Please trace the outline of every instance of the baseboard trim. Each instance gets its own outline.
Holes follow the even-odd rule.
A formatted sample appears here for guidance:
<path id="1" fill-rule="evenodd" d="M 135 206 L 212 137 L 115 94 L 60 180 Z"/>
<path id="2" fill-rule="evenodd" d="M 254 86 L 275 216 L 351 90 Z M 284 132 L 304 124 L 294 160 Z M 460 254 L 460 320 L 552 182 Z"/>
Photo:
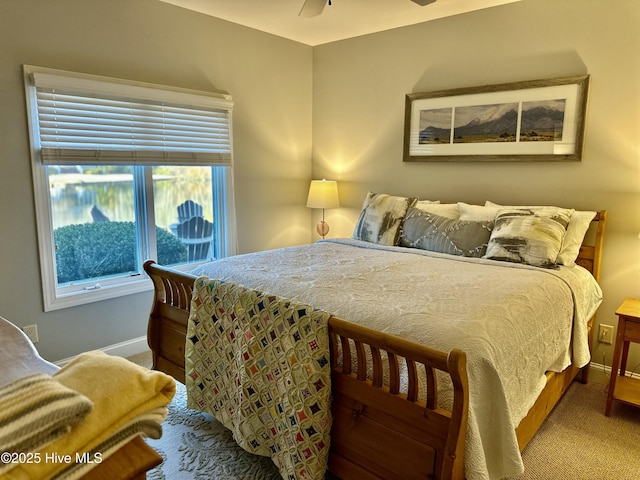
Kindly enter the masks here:
<path id="1" fill-rule="evenodd" d="M 113 356 L 123 357 L 127 357 L 145 352 L 149 350 L 146 336 L 136 338 L 115 344 L 98 349 L 99 350 Z M 70 357 L 54 362 L 57 366 L 62 367 L 70 362 L 74 357 Z"/>
<path id="2" fill-rule="evenodd" d="M 609 366 L 593 362 L 591 362 L 590 365 L 589 375 L 589 379 L 601 383 L 608 383 L 610 378 L 611 371 L 611 367 Z"/>

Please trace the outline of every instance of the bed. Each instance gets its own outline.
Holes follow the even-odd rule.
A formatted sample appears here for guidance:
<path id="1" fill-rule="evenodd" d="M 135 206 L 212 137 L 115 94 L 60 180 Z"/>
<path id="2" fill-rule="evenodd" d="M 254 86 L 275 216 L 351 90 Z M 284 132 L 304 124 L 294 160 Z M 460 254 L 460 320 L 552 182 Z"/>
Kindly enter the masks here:
<path id="1" fill-rule="evenodd" d="M 25 334 L 13 324 L 0 317 L 0 363 L 2 367 L 0 374 L 0 426 L 0 440 L 3 456 L 0 465 L 0 477 L 8 479 L 21 478 L 77 478 L 96 480 L 145 480 L 147 471 L 162 463 L 162 458 L 143 439 L 137 432 L 161 429 L 153 424 L 163 417 L 145 417 L 146 427 L 140 428 L 130 425 L 130 430 L 119 429 L 118 433 L 123 435 L 115 442 L 103 442 L 108 448 L 93 451 L 87 454 L 79 449 L 64 450 L 72 444 L 64 441 L 69 436 L 82 436 L 91 413 L 96 413 L 98 407 L 94 397 L 90 399 L 65 386 L 70 383 L 57 376 L 80 371 L 78 364 L 87 367 L 87 361 L 80 361 L 68 368 L 61 369 L 41 358 Z M 165 378 L 168 393 L 176 390 L 172 378 Z M 101 365 L 105 363 L 104 358 L 98 353 L 89 356 Z M 127 367 L 116 366 L 117 374 L 126 378 Z M 17 448 L 7 448 L 7 444 L 16 447 L 17 438 L 26 438 Z M 7 417 L 7 411 L 19 410 L 18 414 Z M 105 374 L 113 376 L 113 370 L 105 369 Z M 167 397 L 159 402 L 166 404 L 171 399 Z M 115 363 L 123 363 L 124 359 L 116 359 Z M 15 467 L 10 469 L 10 459 Z"/>
<path id="2" fill-rule="evenodd" d="M 144 266 L 156 289 L 147 333 L 155 367 L 185 383 L 185 340 L 197 279 L 214 279 L 310 305 L 330 313 L 328 321 L 333 419 L 328 469 L 342 479 L 495 478 L 519 474 L 523 469 L 519 452 L 524 448 L 576 376 L 587 382 L 591 330 L 601 294 L 598 284 L 606 211 L 590 212 L 590 234 L 581 231 L 571 265 L 543 269 L 533 260 L 523 264 L 508 256 L 522 256 L 522 240 L 505 242 L 505 233 L 521 220 L 523 207 L 482 206 L 491 224 L 489 250 L 470 256 L 444 253 L 449 246 L 425 245 L 424 229 L 416 227 L 416 218 L 429 228 L 446 224 L 451 239 L 452 222 L 442 220 L 440 206 L 418 205 L 415 200 L 368 195 L 352 239 L 337 239 L 308 245 L 238 256 L 206 264 L 187 274 L 147 261 Z M 435 322 L 431 330 L 421 329 L 425 315 Z M 476 233 L 486 229 L 480 218 L 472 221 Z M 458 204 L 469 215 L 477 206 Z M 541 216 L 558 220 L 558 211 Z M 456 245 L 470 252 L 475 248 L 464 243 Z M 457 216 L 456 222 L 469 222 L 469 216 Z M 515 330 L 517 322 L 527 324 L 523 331 Z M 550 321 L 554 317 L 564 318 L 558 325 Z M 543 358 L 541 351 L 549 352 L 550 358 Z M 567 219 L 563 236 L 570 227 Z"/>

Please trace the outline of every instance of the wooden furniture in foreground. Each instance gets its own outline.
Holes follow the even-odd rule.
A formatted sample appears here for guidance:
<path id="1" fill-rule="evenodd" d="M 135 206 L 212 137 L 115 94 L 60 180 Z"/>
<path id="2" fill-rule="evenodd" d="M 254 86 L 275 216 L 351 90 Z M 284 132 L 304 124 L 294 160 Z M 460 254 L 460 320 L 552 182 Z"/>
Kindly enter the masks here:
<path id="1" fill-rule="evenodd" d="M 332 359 L 333 418 L 329 469 L 344 480 L 464 479 L 464 444 L 466 433 L 468 401 L 469 397 L 464 351 L 442 352 L 332 317 L 329 321 L 330 344 Z M 148 327 L 148 342 L 153 354 L 153 367 L 185 383 L 185 339 L 195 276 L 170 269 L 148 260 L 143 267 L 153 281 L 155 292 Z M 546 386 L 532 408 L 516 429 L 520 450 L 524 448 L 581 370 L 572 365 L 560 373 L 548 372 Z M 606 211 L 600 211 L 594 219 L 595 235 L 592 243 L 581 246 L 577 262 L 599 280 L 600 266 Z M 388 384 L 384 384 L 381 372 L 382 351 L 398 365 L 407 358 L 410 384 L 406 394 L 399 392 L 396 378 L 392 373 Z M 449 411 L 437 403 L 439 386 L 436 382 L 433 369 L 446 372 L 452 379 L 455 392 L 453 406 Z M 430 393 L 425 401 L 417 400 L 416 367 L 419 363 L 426 366 L 427 389 Z M 588 370 L 587 366 L 582 370 L 581 381 L 587 381 Z M 372 365 L 373 372 L 366 372 L 366 365 Z M 588 324 L 590 332 L 594 321 L 593 317 Z M 359 366 L 352 371 L 351 364 Z"/>
<path id="2" fill-rule="evenodd" d="M 613 359 L 605 413 L 606 417 L 610 415 L 613 402 L 615 400 L 632 405 L 640 406 L 640 380 L 625 376 L 629 347 L 631 342 L 640 343 L 640 299 L 627 298 L 615 312 L 618 317 L 618 325 Z"/>
<path id="3" fill-rule="evenodd" d="M 142 437 L 137 436 L 116 452 L 108 457 L 83 477 L 84 480 L 112 480 L 114 479 L 143 480 L 147 479 L 146 472 L 154 468 L 162 463 L 162 457 L 145 442 Z"/>
<path id="4" fill-rule="evenodd" d="M 26 376 L 38 373 L 54 374 L 58 370 L 57 366 L 45 360 L 40 356 L 27 336 L 16 326 L 0 316 L 0 368 L 0 385 L 5 385 Z M 163 460 L 139 435 L 129 442 L 85 474 L 82 478 L 86 480 L 145 480 L 146 472 L 160 464 Z"/>

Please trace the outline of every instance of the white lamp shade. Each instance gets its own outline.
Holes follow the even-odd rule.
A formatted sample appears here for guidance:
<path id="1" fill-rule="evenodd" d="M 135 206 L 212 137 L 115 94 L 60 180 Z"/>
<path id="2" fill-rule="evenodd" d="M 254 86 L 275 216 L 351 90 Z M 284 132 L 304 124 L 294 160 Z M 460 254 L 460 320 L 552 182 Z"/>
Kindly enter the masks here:
<path id="1" fill-rule="evenodd" d="M 310 186 L 307 203 L 307 207 L 312 208 L 319 208 L 326 209 L 339 207 L 339 201 L 337 185 L 337 181 L 321 180 L 312 180 Z"/>

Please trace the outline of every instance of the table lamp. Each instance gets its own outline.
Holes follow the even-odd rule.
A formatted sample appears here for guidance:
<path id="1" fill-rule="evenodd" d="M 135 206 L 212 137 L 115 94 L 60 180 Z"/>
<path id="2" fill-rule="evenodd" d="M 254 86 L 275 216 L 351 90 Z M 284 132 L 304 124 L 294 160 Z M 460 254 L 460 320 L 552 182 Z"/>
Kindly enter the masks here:
<path id="1" fill-rule="evenodd" d="M 325 221 L 324 210 L 327 208 L 339 208 L 339 198 L 338 196 L 337 181 L 321 180 L 312 180 L 310 186 L 307 202 L 307 207 L 312 208 L 318 208 L 322 209 L 322 220 L 317 224 L 316 229 L 319 235 L 321 235 L 324 239 L 329 231 L 329 226 Z"/>

